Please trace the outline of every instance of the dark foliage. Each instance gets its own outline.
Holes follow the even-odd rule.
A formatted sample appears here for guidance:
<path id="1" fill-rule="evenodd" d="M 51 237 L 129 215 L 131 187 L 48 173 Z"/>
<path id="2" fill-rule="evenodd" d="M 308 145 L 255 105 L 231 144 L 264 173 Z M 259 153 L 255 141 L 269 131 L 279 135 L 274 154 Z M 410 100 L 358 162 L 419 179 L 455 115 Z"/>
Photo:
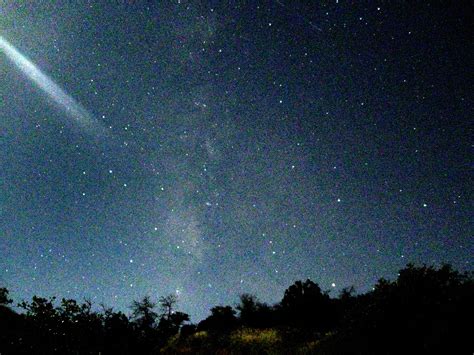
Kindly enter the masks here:
<path id="1" fill-rule="evenodd" d="M 240 297 L 240 303 L 235 307 L 239 313 L 239 318 L 240 324 L 247 327 L 256 328 L 269 328 L 275 326 L 278 322 L 278 318 L 274 308 L 264 303 L 259 302 L 257 298 L 253 295 L 247 294 L 242 294 Z"/>
<path id="2" fill-rule="evenodd" d="M 199 323 L 197 329 L 200 331 L 208 331 L 212 333 L 225 333 L 236 328 L 238 324 L 238 320 L 236 316 L 235 317 L 236 311 L 230 306 L 216 306 L 211 309 L 211 315 L 207 318 Z"/>
<path id="3" fill-rule="evenodd" d="M 376 284 L 373 291 L 357 297 L 345 297 L 344 305 L 346 312 L 342 321 L 340 334 L 344 340 L 340 340 L 340 344 L 352 344 L 357 348 L 364 349 L 364 353 L 379 353 L 386 350 L 388 343 L 391 353 L 430 353 L 472 353 L 473 347 L 469 340 L 472 332 L 466 324 L 472 321 L 474 314 L 473 302 L 474 296 L 474 282 L 471 274 L 460 274 L 446 265 L 437 270 L 431 267 L 416 267 L 409 264 L 405 269 L 401 270 L 397 280 L 392 282 L 382 279 Z"/>
<path id="4" fill-rule="evenodd" d="M 7 305 L 12 303 L 13 301 L 13 300 L 9 298 L 9 293 L 8 289 L 4 288 L 0 288 L 0 306 L 7 306 Z"/>
<path id="5" fill-rule="evenodd" d="M 280 310 L 284 324 L 288 324 L 300 328 L 323 330 L 327 330 L 334 326 L 336 319 L 336 309 L 328 294 L 322 292 L 319 286 L 315 283 L 308 279 L 305 282 L 297 281 L 286 290 L 283 298 L 280 304 Z"/>
<path id="6" fill-rule="evenodd" d="M 157 306 L 148 296 L 131 304 L 131 317 L 104 306 L 97 312 L 90 301 L 80 303 L 71 299 L 56 300 L 34 296 L 30 302 L 23 301 L 18 305 L 23 312 L 18 313 L 9 308 L 12 303 L 7 289 L 0 287 L 0 354 L 16 353 L 139 354 L 166 352 L 184 352 L 193 353 L 254 351 L 250 343 L 236 345 L 236 338 L 255 340 L 261 334 L 267 345 L 258 345 L 261 352 L 273 341 L 271 351 L 281 349 L 282 353 L 293 353 L 304 344 L 318 344 L 304 349 L 308 352 L 338 354 L 343 353 L 380 354 L 416 353 L 421 354 L 444 353 L 472 353 L 471 330 L 467 325 L 473 320 L 474 281 L 471 273 L 462 274 L 447 266 L 436 269 L 432 267 L 409 265 L 401 271 L 395 281 L 379 280 L 371 292 L 355 296 L 353 288 L 344 289 L 337 298 L 331 298 L 310 280 L 296 282 L 285 291 L 282 301 L 273 307 L 261 302 L 253 295 L 243 294 L 235 309 L 230 306 L 217 306 L 211 309 L 211 315 L 196 326 L 189 323 L 189 315 L 175 310 L 178 298 L 170 296 L 160 298 Z"/>

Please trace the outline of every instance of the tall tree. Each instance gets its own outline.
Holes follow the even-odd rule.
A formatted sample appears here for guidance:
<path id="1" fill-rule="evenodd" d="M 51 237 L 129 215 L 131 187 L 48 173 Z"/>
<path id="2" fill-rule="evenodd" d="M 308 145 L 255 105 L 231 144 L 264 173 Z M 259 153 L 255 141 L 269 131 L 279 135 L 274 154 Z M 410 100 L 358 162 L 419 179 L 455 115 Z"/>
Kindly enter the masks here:
<path id="1" fill-rule="evenodd" d="M 139 326 L 140 328 L 144 329 L 148 328 L 148 329 L 152 328 L 155 324 L 156 319 L 158 315 L 154 310 L 156 303 L 152 302 L 149 296 L 144 296 L 142 300 L 138 301 L 133 301 L 131 308 L 132 308 L 132 316 L 134 320 Z"/>
<path id="2" fill-rule="evenodd" d="M 162 297 L 159 300 L 161 312 L 161 315 L 167 319 L 170 319 L 172 314 L 174 311 L 175 306 L 177 303 L 177 296 L 172 294 L 170 294 L 170 295 Z"/>

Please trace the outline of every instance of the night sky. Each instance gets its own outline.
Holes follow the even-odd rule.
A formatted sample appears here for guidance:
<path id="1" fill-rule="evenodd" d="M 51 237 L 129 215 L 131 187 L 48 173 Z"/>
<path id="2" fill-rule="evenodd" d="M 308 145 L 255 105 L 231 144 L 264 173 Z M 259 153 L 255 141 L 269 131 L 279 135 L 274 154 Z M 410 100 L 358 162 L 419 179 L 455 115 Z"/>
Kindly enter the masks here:
<path id="1" fill-rule="evenodd" d="M 369 290 L 379 277 L 395 278 L 398 270 L 410 262 L 438 265 L 446 261 L 461 270 L 472 269 L 474 251 L 472 215 L 472 64 L 472 6 L 455 1 L 442 5 L 428 2 L 256 1 L 7 1 L 0 2 L 0 285 L 9 288 L 16 302 L 37 295 L 82 299 L 86 297 L 127 312 L 132 301 L 148 294 L 154 299 L 175 292 L 179 297 L 179 309 L 190 314 L 192 322 L 204 318 L 213 305 L 237 303 L 239 293 L 250 292 L 269 303 L 280 301 L 284 290 L 296 280 L 310 278 L 335 297 L 342 288 L 353 284 L 360 293 Z M 14 49 L 45 76 L 33 75 L 15 61 Z"/>

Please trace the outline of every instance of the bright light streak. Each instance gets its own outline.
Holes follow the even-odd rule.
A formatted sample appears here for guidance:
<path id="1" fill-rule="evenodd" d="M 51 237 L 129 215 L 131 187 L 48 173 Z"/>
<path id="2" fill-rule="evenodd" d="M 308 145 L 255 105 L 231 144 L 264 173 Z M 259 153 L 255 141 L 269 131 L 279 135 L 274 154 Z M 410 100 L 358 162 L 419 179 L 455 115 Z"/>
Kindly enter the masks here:
<path id="1" fill-rule="evenodd" d="M 91 114 L 54 82 L 26 57 L 20 53 L 17 49 L 0 35 L 0 49 L 18 68 L 23 73 L 30 79 L 57 104 L 83 129 L 96 135 L 104 133 L 105 129 L 100 124 Z"/>

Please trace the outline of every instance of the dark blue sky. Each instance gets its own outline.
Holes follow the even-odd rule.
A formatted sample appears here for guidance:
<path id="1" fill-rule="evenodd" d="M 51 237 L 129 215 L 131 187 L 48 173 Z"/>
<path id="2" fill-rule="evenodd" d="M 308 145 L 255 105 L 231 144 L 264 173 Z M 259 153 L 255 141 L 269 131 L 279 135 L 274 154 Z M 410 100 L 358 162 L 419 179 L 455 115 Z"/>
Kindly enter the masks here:
<path id="1" fill-rule="evenodd" d="M 461 269 L 471 269 L 474 246 L 472 235 L 472 93 L 471 6 L 457 2 L 450 4 L 400 2 L 292 1 L 180 1 L 152 2 L 35 1 L 31 2 L 3 1 L 0 5 L 0 35 L 43 71 L 90 114 L 96 125 L 86 129 L 19 70 L 3 48 L 0 52 L 0 285 L 8 287 L 17 301 L 35 295 L 93 299 L 126 311 L 132 300 L 148 294 L 155 298 L 171 293 L 179 294 L 179 308 L 198 320 L 207 315 L 211 305 L 236 303 L 239 293 L 249 292 L 268 302 L 279 301 L 285 288 L 298 279 L 310 278 L 335 295 L 343 287 L 353 285 L 360 291 L 368 290 L 380 276 L 392 278 L 408 262 L 433 264 L 450 263 Z"/>

